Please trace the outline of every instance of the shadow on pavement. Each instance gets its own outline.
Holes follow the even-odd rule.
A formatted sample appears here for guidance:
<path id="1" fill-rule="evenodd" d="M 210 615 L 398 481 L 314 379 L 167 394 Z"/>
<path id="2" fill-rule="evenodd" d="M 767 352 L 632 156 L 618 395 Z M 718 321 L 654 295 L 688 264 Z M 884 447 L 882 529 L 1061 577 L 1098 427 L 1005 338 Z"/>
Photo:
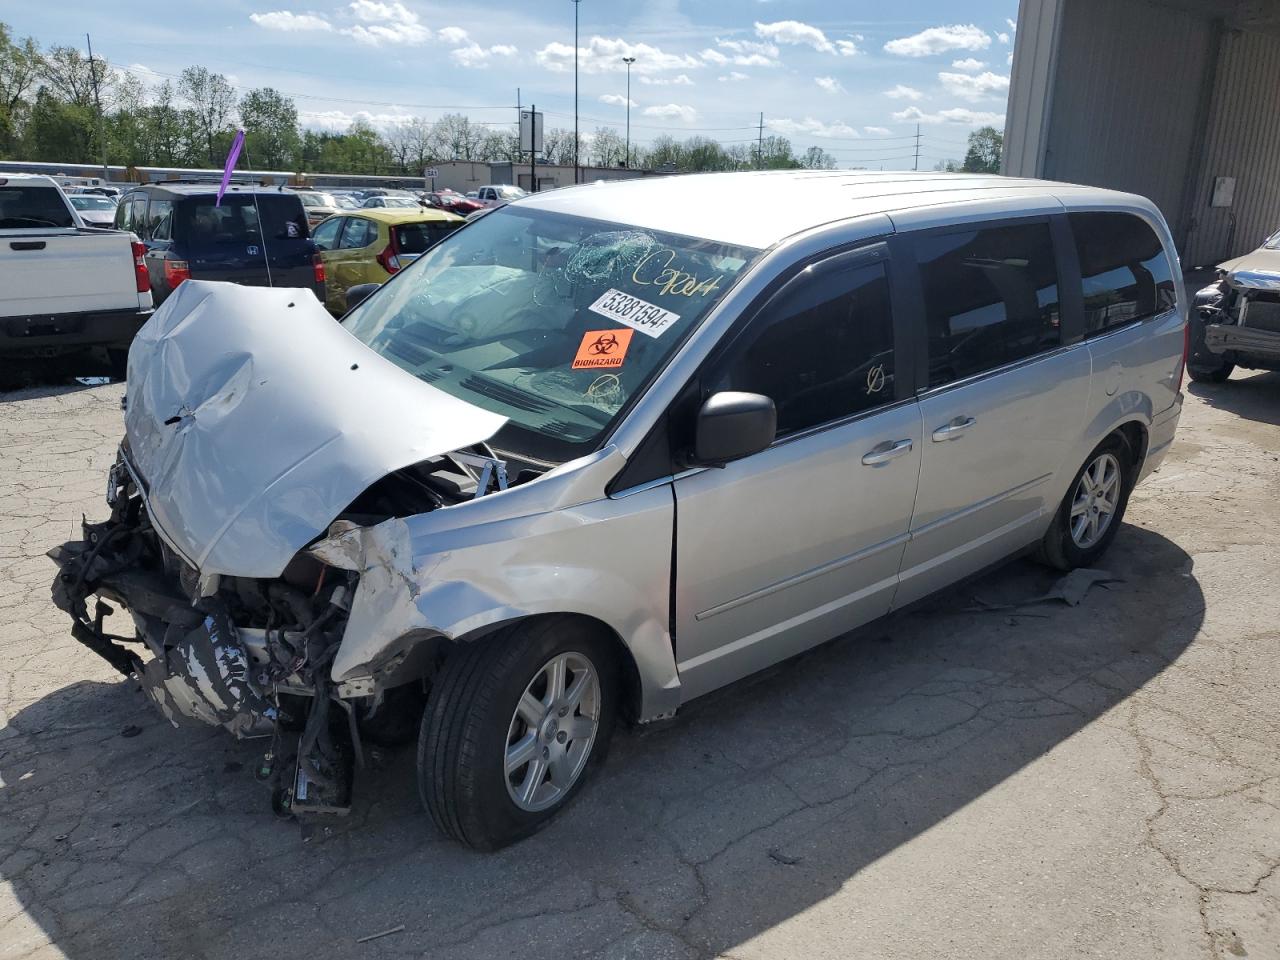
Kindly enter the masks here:
<path id="1" fill-rule="evenodd" d="M 1246 373 L 1242 375 L 1238 373 L 1228 380 L 1219 384 L 1190 382 L 1187 388 L 1190 393 L 1203 400 L 1212 407 L 1232 413 L 1249 420 L 1272 425 L 1280 425 L 1280 373 L 1272 372 Z"/>
<path id="2" fill-rule="evenodd" d="M 1150 531 L 1125 525 L 1105 561 L 1125 583 L 1093 588 L 1080 606 L 1042 605 L 1019 614 L 962 612 L 977 596 L 992 604 L 1044 594 L 1056 575 L 1022 560 L 692 705 L 668 726 L 619 733 L 604 773 L 564 815 L 538 836 L 495 855 L 474 855 L 440 839 L 417 805 L 412 750 L 378 755 L 357 785 L 358 803 L 350 817 L 322 822 L 309 832 L 271 817 L 266 790 L 251 779 L 260 749 L 220 733 L 170 729 L 124 684 L 73 683 L 20 710 L 0 737 L 0 873 L 13 884 L 30 928 L 6 927 L 10 945 L 46 935 L 73 960 L 164 957 L 418 957 L 712 956 L 727 951 L 831 896 L 860 871 L 992 790 L 1133 694 L 1180 656 L 1202 623 L 1204 601 L 1189 558 L 1177 545 Z M 404 931 L 357 946 L 355 939 L 402 924 Z"/>

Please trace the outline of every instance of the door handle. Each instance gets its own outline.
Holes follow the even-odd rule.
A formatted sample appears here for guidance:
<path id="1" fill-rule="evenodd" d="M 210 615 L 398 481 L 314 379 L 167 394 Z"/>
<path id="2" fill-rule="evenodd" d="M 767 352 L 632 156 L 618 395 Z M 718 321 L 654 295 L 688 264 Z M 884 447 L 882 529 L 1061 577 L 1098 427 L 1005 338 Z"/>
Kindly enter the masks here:
<path id="1" fill-rule="evenodd" d="M 886 441 L 862 456 L 861 461 L 864 465 L 874 466 L 886 463 L 911 451 L 913 444 L 912 439 L 904 439 L 894 442 Z"/>
<path id="2" fill-rule="evenodd" d="M 933 431 L 932 436 L 933 441 L 940 442 L 957 439 L 966 431 L 975 425 L 977 421 L 972 417 L 957 417 L 947 424 Z"/>

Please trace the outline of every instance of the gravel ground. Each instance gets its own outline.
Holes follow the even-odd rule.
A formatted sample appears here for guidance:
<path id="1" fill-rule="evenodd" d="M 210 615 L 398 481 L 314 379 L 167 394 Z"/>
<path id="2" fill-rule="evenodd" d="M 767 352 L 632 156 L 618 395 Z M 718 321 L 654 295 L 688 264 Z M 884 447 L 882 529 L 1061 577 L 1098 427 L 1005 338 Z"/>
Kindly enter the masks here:
<path id="1" fill-rule="evenodd" d="M 1280 957 L 1280 374 L 1238 374 L 1228 385 L 1191 388 L 1177 443 L 1161 471 L 1138 490 L 1105 565 L 1125 582 L 1091 590 L 1081 606 L 1043 605 L 1023 615 L 961 612 L 972 604 L 1035 597 L 1053 585 L 1052 574 L 1023 560 L 687 708 L 672 724 L 619 734 L 602 777 L 547 831 L 498 855 L 473 855 L 439 838 L 416 802 L 412 750 L 379 753 L 360 782 L 353 814 L 309 829 L 273 818 L 265 789 L 251 777 L 258 750 L 217 731 L 174 730 L 69 634 L 67 619 L 49 603 L 47 549 L 76 534 L 79 516 L 104 517 L 104 478 L 120 432 L 120 386 L 29 389 L 0 399 L 0 957 L 143 958 L 621 957 L 845 958 Z M 362 944 L 356 939 L 403 925 L 403 930 Z"/>

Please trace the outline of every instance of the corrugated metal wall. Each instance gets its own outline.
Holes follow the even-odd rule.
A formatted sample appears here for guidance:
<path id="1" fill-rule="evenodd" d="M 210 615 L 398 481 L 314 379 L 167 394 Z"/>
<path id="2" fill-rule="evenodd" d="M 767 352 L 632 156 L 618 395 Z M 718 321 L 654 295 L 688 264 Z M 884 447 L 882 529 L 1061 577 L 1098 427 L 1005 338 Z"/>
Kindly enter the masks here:
<path id="1" fill-rule="evenodd" d="M 1189 179 L 1194 175 L 1201 138 L 1197 130 L 1197 110 L 1213 51 L 1213 33 L 1207 16 L 1136 0 L 1069 0 L 1063 14 L 1044 169 L 1046 177 L 1136 192 L 1150 197 L 1161 209 L 1178 238 L 1186 227 L 1179 220 Z"/>
<path id="2" fill-rule="evenodd" d="M 1273 34 L 1229 30 L 1222 35 L 1216 77 L 1205 133 L 1203 159 L 1191 206 L 1191 232 L 1182 258 L 1187 266 L 1217 263 L 1257 247 L 1263 238 L 1280 229 L 1280 37 Z M 1216 177 L 1236 177 L 1232 207 L 1214 209 L 1209 206 Z"/>

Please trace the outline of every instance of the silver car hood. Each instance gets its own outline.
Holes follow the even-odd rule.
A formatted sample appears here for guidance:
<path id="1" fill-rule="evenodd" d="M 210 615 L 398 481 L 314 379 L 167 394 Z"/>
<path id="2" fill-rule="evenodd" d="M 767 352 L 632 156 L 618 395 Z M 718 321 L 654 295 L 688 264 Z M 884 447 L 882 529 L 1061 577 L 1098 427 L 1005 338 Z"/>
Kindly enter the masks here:
<path id="1" fill-rule="evenodd" d="M 1220 264 L 1218 268 L 1228 272 L 1230 284 L 1238 287 L 1267 290 L 1280 290 L 1280 250 L 1260 248 L 1247 254 Z"/>
<path id="2" fill-rule="evenodd" d="M 310 290 L 254 287 L 190 280 L 180 285 L 135 337 L 129 356 L 126 425 L 130 464 L 143 486 L 152 520 L 165 541 L 204 574 L 276 577 L 300 549 L 325 531 L 342 510 L 379 478 L 411 464 L 489 439 L 506 420 L 422 382 L 368 348 L 332 319 Z"/>

